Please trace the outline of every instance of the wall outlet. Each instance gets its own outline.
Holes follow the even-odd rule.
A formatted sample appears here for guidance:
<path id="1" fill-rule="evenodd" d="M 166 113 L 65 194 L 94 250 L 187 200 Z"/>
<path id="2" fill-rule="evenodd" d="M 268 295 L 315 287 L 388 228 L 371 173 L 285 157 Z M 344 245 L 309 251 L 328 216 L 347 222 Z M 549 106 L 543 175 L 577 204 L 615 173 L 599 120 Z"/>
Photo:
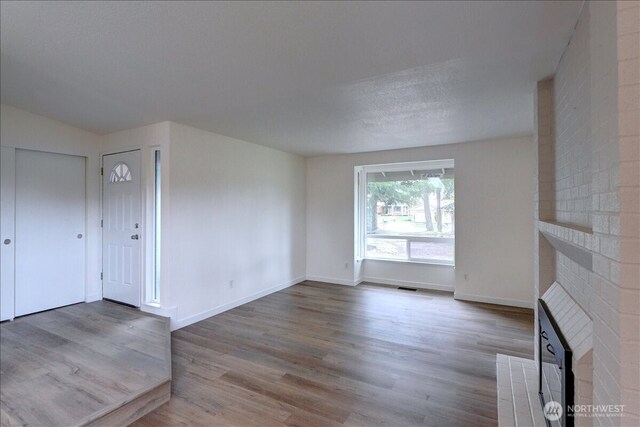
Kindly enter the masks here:
<path id="1" fill-rule="evenodd" d="M 234 280 L 230 280 L 229 283 L 229 287 L 232 288 L 234 287 Z"/>
<path id="2" fill-rule="evenodd" d="M 465 273 L 463 277 L 464 277 L 464 281 L 469 281 L 469 274 L 467 273 Z"/>

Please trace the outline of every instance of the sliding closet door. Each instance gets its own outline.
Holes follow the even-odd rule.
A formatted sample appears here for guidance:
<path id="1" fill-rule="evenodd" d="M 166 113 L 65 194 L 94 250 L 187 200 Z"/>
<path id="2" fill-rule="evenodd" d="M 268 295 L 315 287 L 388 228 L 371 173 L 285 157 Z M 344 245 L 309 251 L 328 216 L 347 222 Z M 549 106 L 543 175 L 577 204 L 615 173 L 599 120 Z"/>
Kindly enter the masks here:
<path id="1" fill-rule="evenodd" d="M 14 252 L 15 244 L 15 157 L 15 149 L 12 147 L 6 147 L 2 146 L 0 150 L 0 258 L 0 320 L 14 319 L 14 278 L 15 256 Z"/>
<path id="2" fill-rule="evenodd" d="M 84 301 L 85 297 L 85 158 L 81 157 L 25 150 L 16 150 L 16 193 L 15 270 L 15 315 L 18 316 Z"/>

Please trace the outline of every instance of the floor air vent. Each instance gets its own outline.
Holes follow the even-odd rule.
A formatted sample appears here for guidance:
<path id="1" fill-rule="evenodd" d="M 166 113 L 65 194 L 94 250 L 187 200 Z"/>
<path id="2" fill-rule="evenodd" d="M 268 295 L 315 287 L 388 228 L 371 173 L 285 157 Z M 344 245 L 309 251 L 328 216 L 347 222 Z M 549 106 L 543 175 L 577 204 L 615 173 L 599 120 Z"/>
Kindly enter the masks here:
<path id="1" fill-rule="evenodd" d="M 397 289 L 405 291 L 413 291 L 413 292 L 417 291 L 417 288 L 402 287 L 398 287 Z"/>

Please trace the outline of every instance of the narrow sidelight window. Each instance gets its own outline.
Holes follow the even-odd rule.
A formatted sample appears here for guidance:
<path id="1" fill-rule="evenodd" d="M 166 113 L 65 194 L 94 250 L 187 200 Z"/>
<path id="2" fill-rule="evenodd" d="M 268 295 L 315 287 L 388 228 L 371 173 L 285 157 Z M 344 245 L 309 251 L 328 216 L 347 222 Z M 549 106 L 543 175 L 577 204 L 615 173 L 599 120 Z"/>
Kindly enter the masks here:
<path id="1" fill-rule="evenodd" d="M 156 149 L 154 158 L 155 162 L 154 175 L 154 236 L 153 259 L 154 266 L 152 299 L 156 302 L 160 300 L 161 257 L 161 176 L 161 151 Z"/>

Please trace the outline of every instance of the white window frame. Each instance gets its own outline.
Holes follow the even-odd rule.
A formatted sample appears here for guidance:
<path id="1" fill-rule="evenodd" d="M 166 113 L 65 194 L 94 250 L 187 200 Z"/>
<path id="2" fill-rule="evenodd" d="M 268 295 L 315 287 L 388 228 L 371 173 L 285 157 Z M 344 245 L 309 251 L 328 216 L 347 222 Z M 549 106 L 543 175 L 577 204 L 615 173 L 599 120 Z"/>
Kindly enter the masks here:
<path id="1" fill-rule="evenodd" d="M 162 151 L 160 147 L 153 147 L 151 150 L 153 158 L 153 218 L 152 256 L 152 279 L 149 302 L 160 304 L 161 258 L 161 230 L 162 176 Z"/>
<path id="2" fill-rule="evenodd" d="M 392 172 L 446 168 L 455 168 L 455 163 L 453 159 L 436 160 L 368 165 L 362 165 L 354 167 L 354 187 L 355 201 L 354 212 L 355 220 L 354 229 L 355 233 L 354 240 L 355 261 L 369 260 L 405 263 L 433 264 L 438 265 L 455 266 L 455 230 L 453 238 L 422 236 L 392 235 L 376 235 L 375 238 L 401 240 L 406 242 L 407 259 L 401 259 L 370 257 L 366 257 L 366 208 L 367 186 L 366 177 L 367 173 Z M 425 242 L 442 241 L 442 239 L 449 239 L 454 240 L 454 261 L 436 259 L 411 258 L 411 242 Z"/>

